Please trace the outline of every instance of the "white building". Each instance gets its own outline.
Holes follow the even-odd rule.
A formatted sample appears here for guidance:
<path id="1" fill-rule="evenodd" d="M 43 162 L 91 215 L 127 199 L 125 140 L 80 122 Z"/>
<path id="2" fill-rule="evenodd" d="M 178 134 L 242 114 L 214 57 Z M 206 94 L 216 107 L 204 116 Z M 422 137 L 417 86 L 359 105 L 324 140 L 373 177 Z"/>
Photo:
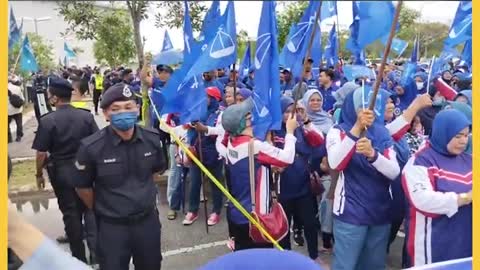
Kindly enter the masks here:
<path id="1" fill-rule="evenodd" d="M 12 7 L 18 25 L 20 26 L 23 17 L 23 26 L 22 33 L 36 32 L 50 42 L 54 50 L 54 60 L 57 64 L 59 57 L 63 63 L 63 60 L 65 55 L 64 48 L 64 41 L 66 41 L 70 48 L 79 47 L 84 51 L 78 54 L 77 57 L 69 60 L 69 65 L 74 64 L 81 67 L 87 65 L 94 66 L 97 64 L 93 54 L 93 41 L 89 40 L 78 40 L 73 33 L 64 38 L 60 33 L 65 31 L 68 25 L 63 19 L 63 17 L 57 12 L 58 4 L 54 1 L 9 1 L 9 6 Z M 31 19 L 40 19 L 43 18 L 47 18 L 46 20 L 38 21 L 35 28 L 35 22 Z M 99 3 L 97 4 L 104 8 L 109 8 L 109 6 Z"/>

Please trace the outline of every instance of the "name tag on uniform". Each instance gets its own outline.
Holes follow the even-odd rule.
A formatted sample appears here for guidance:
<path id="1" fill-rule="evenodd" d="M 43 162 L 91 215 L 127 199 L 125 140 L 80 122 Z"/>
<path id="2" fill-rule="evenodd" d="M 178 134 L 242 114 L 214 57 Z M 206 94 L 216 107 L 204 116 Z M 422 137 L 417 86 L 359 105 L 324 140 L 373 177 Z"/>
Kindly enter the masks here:
<path id="1" fill-rule="evenodd" d="M 143 154 L 145 155 L 143 156 L 147 157 L 152 155 L 152 153 L 150 152 L 148 152 Z"/>
<path id="2" fill-rule="evenodd" d="M 233 158 L 237 159 L 238 158 L 238 154 L 237 151 L 235 151 L 231 149 L 229 149 L 229 155 Z"/>
<path id="3" fill-rule="evenodd" d="M 116 162 L 116 159 L 114 158 L 110 158 L 112 159 L 104 159 L 104 162 L 105 164 L 112 163 Z"/>

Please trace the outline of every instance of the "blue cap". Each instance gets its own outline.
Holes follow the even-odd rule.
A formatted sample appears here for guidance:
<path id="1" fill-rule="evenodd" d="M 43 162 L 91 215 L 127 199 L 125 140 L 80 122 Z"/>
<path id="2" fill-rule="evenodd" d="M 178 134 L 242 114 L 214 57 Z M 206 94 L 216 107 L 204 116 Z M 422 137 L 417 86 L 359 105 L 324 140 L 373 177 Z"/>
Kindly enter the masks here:
<path id="1" fill-rule="evenodd" d="M 283 251 L 280 251 L 276 249 L 270 249 L 265 248 L 261 249 L 250 249 L 238 251 L 224 255 L 211 261 L 204 266 L 199 268 L 198 270 L 216 270 L 220 269 L 237 270 L 253 269 L 258 270 L 287 269 L 316 270 L 322 270 L 322 268 L 313 260 L 299 253 L 287 250 Z"/>
<path id="2" fill-rule="evenodd" d="M 55 76 L 51 76 L 50 78 L 49 76 L 47 83 L 49 90 L 51 94 L 60 97 L 67 97 L 65 98 L 71 97 L 73 89 L 71 83 L 67 80 L 63 78 Z"/>

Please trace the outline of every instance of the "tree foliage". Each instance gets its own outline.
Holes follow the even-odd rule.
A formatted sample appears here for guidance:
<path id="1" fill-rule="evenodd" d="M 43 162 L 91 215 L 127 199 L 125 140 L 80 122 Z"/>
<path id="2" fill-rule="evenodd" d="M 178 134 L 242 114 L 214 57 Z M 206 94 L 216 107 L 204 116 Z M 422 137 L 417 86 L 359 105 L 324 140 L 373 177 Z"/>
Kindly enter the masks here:
<path id="1" fill-rule="evenodd" d="M 183 26 L 184 14 L 184 1 L 161 1 L 156 3 L 157 9 L 162 10 L 162 13 L 158 12 L 155 16 L 155 27 L 162 27 L 166 26 L 172 28 L 180 28 Z M 204 1 L 188 1 L 189 10 L 193 31 L 200 31 L 203 22 L 203 18 L 205 13 L 208 9 Z"/>
<path id="2" fill-rule="evenodd" d="M 57 1 L 58 8 L 57 9 L 58 13 L 64 18 L 68 25 L 66 31 L 61 34 L 66 35 L 70 33 L 75 33 L 76 37 L 81 40 L 92 40 L 96 39 L 96 27 L 98 23 L 101 18 L 101 14 L 93 1 Z"/>
<path id="3" fill-rule="evenodd" d="M 278 37 L 279 48 L 283 48 L 291 26 L 299 21 L 304 11 L 308 5 L 308 1 L 293 1 L 284 5 L 284 10 L 280 12 L 277 12 Z"/>
<path id="4" fill-rule="evenodd" d="M 96 26 L 96 40 L 93 47 L 94 55 L 99 64 L 105 62 L 112 67 L 116 67 L 123 64 L 128 64 L 135 55 L 135 47 L 133 37 L 132 27 L 129 16 L 123 11 L 108 11 L 101 17 Z"/>
<path id="5" fill-rule="evenodd" d="M 54 54 L 54 48 L 52 44 L 41 36 L 34 33 L 27 33 L 29 39 L 30 45 L 35 55 L 36 60 L 38 65 L 41 70 L 46 71 L 53 69 L 55 67 Z M 12 68 L 15 64 L 19 55 L 21 46 L 24 41 L 20 41 L 9 51 L 8 58 L 9 62 L 8 63 L 9 69 Z M 15 71 L 17 74 L 20 70 L 20 60 L 16 67 Z"/>

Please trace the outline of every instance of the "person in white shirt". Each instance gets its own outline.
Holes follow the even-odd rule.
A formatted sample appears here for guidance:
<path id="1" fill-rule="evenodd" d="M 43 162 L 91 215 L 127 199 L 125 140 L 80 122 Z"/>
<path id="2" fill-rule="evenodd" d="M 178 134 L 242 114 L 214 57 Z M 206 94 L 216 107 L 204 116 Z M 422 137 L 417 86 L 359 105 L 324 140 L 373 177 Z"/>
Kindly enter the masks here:
<path id="1" fill-rule="evenodd" d="M 12 136 L 10 126 L 11 121 L 15 120 L 16 125 L 17 129 L 16 134 L 16 141 L 20 142 L 23 135 L 23 125 L 22 120 L 23 104 L 25 100 L 21 87 L 20 88 L 21 83 L 17 76 L 9 78 L 8 89 L 8 96 L 9 94 L 8 103 L 8 143 L 12 142 Z M 23 101 L 19 103 L 16 102 L 20 101 L 19 98 Z"/>

